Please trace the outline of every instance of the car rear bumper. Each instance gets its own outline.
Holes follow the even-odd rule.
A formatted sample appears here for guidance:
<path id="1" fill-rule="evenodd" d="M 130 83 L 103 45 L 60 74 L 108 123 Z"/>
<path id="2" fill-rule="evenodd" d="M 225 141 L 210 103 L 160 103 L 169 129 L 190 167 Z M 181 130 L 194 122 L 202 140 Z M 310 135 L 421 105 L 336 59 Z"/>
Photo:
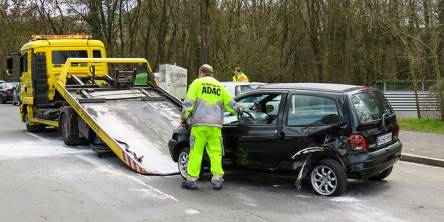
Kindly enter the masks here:
<path id="1" fill-rule="evenodd" d="M 2 100 L 8 101 L 12 100 L 12 95 L 6 95 L 4 94 L 0 96 Z"/>
<path id="2" fill-rule="evenodd" d="M 366 179 L 379 173 L 384 170 L 389 168 L 395 164 L 399 160 L 401 156 L 402 144 L 399 140 L 397 142 L 386 147 L 370 153 L 360 154 L 354 154 L 347 156 L 345 161 L 348 169 L 348 173 L 350 178 L 361 179 Z"/>

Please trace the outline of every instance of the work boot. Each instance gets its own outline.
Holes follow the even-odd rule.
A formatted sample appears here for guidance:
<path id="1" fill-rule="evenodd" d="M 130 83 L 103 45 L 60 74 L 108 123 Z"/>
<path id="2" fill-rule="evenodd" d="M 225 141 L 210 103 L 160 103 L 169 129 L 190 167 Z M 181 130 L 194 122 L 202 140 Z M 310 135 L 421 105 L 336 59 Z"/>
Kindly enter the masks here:
<path id="1" fill-rule="evenodd" d="M 222 177 L 222 175 L 214 175 L 211 180 L 211 182 L 213 185 L 213 189 L 216 190 L 220 190 L 222 189 L 223 181 L 224 181 Z"/>
<path id="2" fill-rule="evenodd" d="M 186 180 L 182 182 L 181 186 L 183 189 L 194 190 L 198 190 L 197 182 L 197 178 L 192 177 L 188 175 L 187 174 Z"/>

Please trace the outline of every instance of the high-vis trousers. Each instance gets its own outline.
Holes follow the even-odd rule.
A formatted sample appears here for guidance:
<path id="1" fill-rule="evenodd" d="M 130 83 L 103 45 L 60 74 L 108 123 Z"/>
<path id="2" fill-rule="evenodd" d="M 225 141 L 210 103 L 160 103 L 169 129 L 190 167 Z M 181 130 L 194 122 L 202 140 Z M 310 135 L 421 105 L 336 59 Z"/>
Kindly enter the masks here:
<path id="1" fill-rule="evenodd" d="M 198 178 L 201 168 L 201 164 L 203 156 L 204 149 L 205 149 L 210 159 L 211 168 L 210 169 L 213 176 L 218 175 L 223 175 L 224 173 L 222 166 L 222 158 L 223 154 L 221 128 L 217 127 L 207 126 L 193 126 L 191 130 L 190 147 L 190 152 L 188 162 L 187 172 L 188 176 L 194 178 Z"/>

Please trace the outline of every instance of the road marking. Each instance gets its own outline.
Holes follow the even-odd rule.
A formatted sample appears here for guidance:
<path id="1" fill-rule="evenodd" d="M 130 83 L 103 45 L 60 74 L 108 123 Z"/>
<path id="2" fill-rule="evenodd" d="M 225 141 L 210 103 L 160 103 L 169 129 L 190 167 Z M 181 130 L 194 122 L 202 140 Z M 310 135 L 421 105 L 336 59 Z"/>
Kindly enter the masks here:
<path id="1" fill-rule="evenodd" d="M 190 214 L 199 214 L 200 212 L 194 209 L 187 209 L 185 212 L 185 213 Z"/>
<path id="2" fill-rule="evenodd" d="M 154 187 L 149 185 L 142 180 L 133 176 L 123 173 L 109 165 L 105 165 L 100 164 L 96 161 L 95 160 L 84 156 L 79 155 L 75 155 L 79 158 L 99 168 L 100 169 L 104 169 L 109 172 L 110 170 L 114 174 L 121 176 L 125 176 L 130 179 L 146 187 L 152 191 L 153 191 L 169 199 L 174 201 L 178 201 L 178 199 L 173 196 L 163 192 L 160 190 Z"/>
<path id="3" fill-rule="evenodd" d="M 26 131 L 27 134 L 33 137 L 48 143 L 51 141 L 38 135 L 33 133 L 27 132 Z"/>

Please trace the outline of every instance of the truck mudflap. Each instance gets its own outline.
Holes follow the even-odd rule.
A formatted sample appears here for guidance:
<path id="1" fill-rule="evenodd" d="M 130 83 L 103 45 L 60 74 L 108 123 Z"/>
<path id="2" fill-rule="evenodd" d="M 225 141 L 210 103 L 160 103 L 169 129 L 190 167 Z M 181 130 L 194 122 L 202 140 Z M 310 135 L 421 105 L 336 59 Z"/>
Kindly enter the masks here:
<path id="1" fill-rule="evenodd" d="M 170 138 L 171 133 L 179 123 L 180 117 L 180 105 L 178 101 L 170 98 L 161 91 L 154 88 L 133 88 L 122 90 L 84 89 L 70 89 L 58 87 L 58 90 L 79 115 L 105 144 L 130 168 L 139 173 L 149 175 L 169 175 L 178 173 L 177 165 L 171 159 L 168 150 L 167 142 Z"/>

